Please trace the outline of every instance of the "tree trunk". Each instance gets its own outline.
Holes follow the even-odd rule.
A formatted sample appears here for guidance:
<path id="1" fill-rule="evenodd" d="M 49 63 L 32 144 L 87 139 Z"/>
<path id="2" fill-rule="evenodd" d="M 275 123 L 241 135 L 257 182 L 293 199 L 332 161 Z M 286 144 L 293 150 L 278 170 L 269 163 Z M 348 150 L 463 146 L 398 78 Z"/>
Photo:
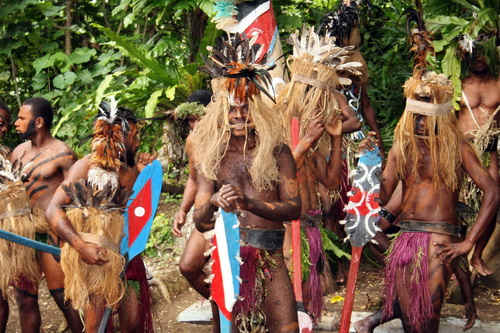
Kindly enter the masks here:
<path id="1" fill-rule="evenodd" d="M 190 48 L 191 52 L 190 57 L 190 62 L 194 62 L 198 53 L 201 41 L 207 23 L 208 17 L 200 8 L 195 8 L 188 16 L 188 24 L 190 28 L 190 36 L 191 34 L 190 43 Z"/>
<path id="2" fill-rule="evenodd" d="M 70 30 L 72 23 L 72 12 L 71 14 L 73 0 L 66 0 L 66 9 L 65 7 L 66 17 L 65 28 L 64 32 L 65 38 L 65 54 L 70 55 L 72 51 L 71 34 L 71 30 Z"/>

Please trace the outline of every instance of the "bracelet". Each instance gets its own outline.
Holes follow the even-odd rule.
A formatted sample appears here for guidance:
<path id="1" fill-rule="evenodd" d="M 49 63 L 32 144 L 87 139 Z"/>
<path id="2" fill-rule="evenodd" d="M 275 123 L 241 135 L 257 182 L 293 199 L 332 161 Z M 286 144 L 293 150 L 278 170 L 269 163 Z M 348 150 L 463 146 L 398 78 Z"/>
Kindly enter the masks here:
<path id="1" fill-rule="evenodd" d="M 395 219 L 396 221 L 396 216 L 389 211 L 385 208 L 381 208 L 380 212 L 379 210 L 379 215 L 383 218 L 387 220 L 390 224 L 394 223 Z"/>

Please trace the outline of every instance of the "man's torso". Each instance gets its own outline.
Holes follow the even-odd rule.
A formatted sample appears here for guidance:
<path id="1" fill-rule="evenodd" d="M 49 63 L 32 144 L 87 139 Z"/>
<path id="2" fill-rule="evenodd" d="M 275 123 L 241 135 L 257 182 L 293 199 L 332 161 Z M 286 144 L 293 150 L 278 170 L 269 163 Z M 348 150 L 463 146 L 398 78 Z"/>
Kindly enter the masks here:
<path id="1" fill-rule="evenodd" d="M 32 207 L 41 209 L 45 211 L 56 189 L 64 179 L 64 175 L 63 164 L 72 163 L 74 160 L 74 154 L 65 144 L 58 140 L 52 139 L 44 145 L 40 147 L 33 147 L 30 141 L 20 145 L 13 154 L 12 158 L 22 163 L 23 169 L 23 183 L 25 184 L 28 196 Z"/>
<path id="2" fill-rule="evenodd" d="M 462 96 L 461 109 L 458 115 L 458 129 L 465 135 L 468 140 L 472 139 L 472 135 L 471 131 L 478 130 L 478 125 L 481 127 L 485 125 L 491 118 L 493 114 L 500 105 L 500 81 L 492 78 L 483 80 L 477 77 L 469 77 L 463 81 L 463 92 L 465 96 Z M 471 110 L 470 111 L 465 100 L 466 98 Z M 498 114 L 495 118 L 498 120 Z"/>
<path id="3" fill-rule="evenodd" d="M 442 222 L 456 224 L 457 220 L 455 210 L 458 194 L 447 188 L 444 182 L 440 181 L 436 186 L 433 182 L 433 176 L 434 172 L 430 155 L 430 153 L 424 149 L 422 152 L 417 168 L 418 172 L 414 174 L 409 173 L 409 175 L 406 179 L 402 179 L 403 185 L 403 197 L 400 218 L 402 220 L 419 220 L 429 222 Z"/>
<path id="4" fill-rule="evenodd" d="M 258 191 L 254 188 L 249 171 L 253 161 L 252 150 L 245 154 L 228 149 L 221 163 L 221 166 L 217 176 L 217 189 L 226 184 L 230 184 L 240 189 L 247 198 L 256 200 L 271 201 L 275 201 L 279 200 L 279 196 L 277 188 L 267 191 Z M 262 229 L 278 229 L 282 228 L 282 222 L 270 221 L 245 210 L 239 217 L 239 221 L 243 227 L 250 227 Z"/>

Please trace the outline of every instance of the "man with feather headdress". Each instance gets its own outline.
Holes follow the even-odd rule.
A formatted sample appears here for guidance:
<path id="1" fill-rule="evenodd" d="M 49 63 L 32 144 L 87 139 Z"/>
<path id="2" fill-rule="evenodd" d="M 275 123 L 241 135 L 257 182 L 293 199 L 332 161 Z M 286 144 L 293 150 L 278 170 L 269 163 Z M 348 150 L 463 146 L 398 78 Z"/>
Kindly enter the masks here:
<path id="1" fill-rule="evenodd" d="M 401 233 L 392 244 L 386 261 L 385 282 L 385 302 L 382 310 L 355 324 L 358 333 L 373 332 L 374 328 L 383 322 L 398 318 L 402 319 L 405 332 L 438 332 L 441 306 L 450 276 L 455 268 L 483 234 L 498 205 L 498 187 L 481 164 L 470 145 L 464 140 L 456 125 L 456 119 L 452 111 L 453 86 L 443 74 L 427 71 L 426 53 L 432 50 L 431 41 L 422 24 L 411 36 L 414 43 L 412 50 L 417 53 L 413 75 L 404 85 L 404 93 L 406 97 L 406 108 L 395 130 L 395 142 L 388 155 L 388 160 L 382 175 L 381 202 L 386 203 L 400 181 L 402 185 L 402 200 L 398 221 Z M 455 208 L 457 203 L 460 181 L 464 173 L 468 173 L 485 194 L 475 223 L 463 239 Z"/>
<path id="2" fill-rule="evenodd" d="M 127 266 L 125 274 L 127 283 L 123 281 L 121 274 L 124 268 L 125 258 L 118 252 L 123 230 L 123 211 L 139 171 L 136 162 L 136 152 L 139 145 L 137 120 L 132 111 L 118 106 L 114 98 L 109 102 L 101 102 L 95 124 L 90 154 L 77 161 L 71 168 L 63 183 L 57 188 L 46 214 L 52 228 L 65 243 L 61 252 L 61 263 L 65 273 L 66 299 L 70 299 L 76 308 L 84 312 L 85 328 L 87 332 L 97 332 L 105 306 L 118 307 L 120 318 L 120 328 L 122 332 L 153 332 L 150 308 L 150 299 L 144 264 L 138 255 Z M 138 280 L 140 289 L 140 299 L 137 295 L 130 280 Z M 146 163 L 145 156 L 140 157 Z M 111 320 L 107 325 L 113 325 Z"/>
<path id="3" fill-rule="evenodd" d="M 50 242 L 57 242 L 57 237 L 51 233 L 45 217 L 45 212 L 47 208 L 55 190 L 63 180 L 69 169 L 76 159 L 72 150 L 63 142 L 54 138 L 50 133 L 53 116 L 53 111 L 49 102 L 43 98 L 35 97 L 27 100 L 21 105 L 15 125 L 17 131 L 23 139 L 27 141 L 16 147 L 10 157 L 12 164 L 17 166 L 21 173 L 21 179 L 29 199 L 31 211 L 29 214 L 35 223 L 33 227 L 40 239 Z M 81 332 L 83 328 L 79 316 L 69 303 L 64 301 L 64 276 L 60 265 L 51 254 L 40 252 L 37 256 L 40 270 L 44 273 L 49 290 L 57 305 L 62 310 L 72 332 Z M 21 319 L 21 328 L 23 332 L 36 332 L 40 331 L 41 319 L 38 304 L 38 286 L 39 280 L 21 275 L 14 283 Z"/>
<path id="4" fill-rule="evenodd" d="M 318 194 L 321 185 L 330 193 L 337 194 L 342 164 L 341 158 L 342 133 L 359 129 L 360 123 L 348 106 L 345 98 L 338 89 L 344 84 L 351 84 L 351 80 L 344 77 L 339 73 L 355 71 L 362 64 L 355 62 L 344 62 L 350 52 L 336 45 L 334 39 L 328 36 L 318 36 L 312 27 L 304 27 L 301 33 L 292 33 L 290 40 L 293 47 L 293 56 L 287 60 L 292 78 L 283 89 L 278 100 L 278 107 L 284 118 L 285 135 L 292 140 L 292 122 L 295 117 L 300 123 L 300 139 L 293 151 L 299 174 L 299 185 L 302 203 L 301 216 L 301 226 L 308 242 L 308 249 L 303 249 L 304 257 L 309 258 L 302 265 L 307 277 L 303 282 L 304 302 L 306 309 L 316 322 L 320 319 L 323 302 L 323 295 L 327 288 L 320 285 L 331 285 L 331 275 L 324 252 L 320 230 L 323 226 L 323 209 Z M 285 244 L 290 246 L 291 238 L 287 237 Z M 287 257 L 291 252 L 287 246 L 285 253 Z M 320 284 L 320 275 L 324 283 Z"/>
<path id="5" fill-rule="evenodd" d="M 291 284 L 283 258 L 282 248 L 284 233 L 283 222 L 297 218 L 300 211 L 300 199 L 297 186 L 295 165 L 292 154 L 282 138 L 280 116 L 278 112 L 269 107 L 270 103 L 264 99 L 273 96 L 265 90 L 270 84 L 270 77 L 265 66 L 265 57 L 257 64 L 256 57 L 259 53 L 260 46 L 236 34 L 227 41 L 221 41 L 214 49 L 206 67 L 212 76 L 220 79 L 223 89 L 214 92 L 217 96 L 213 103 L 209 104 L 205 115 L 196 126 L 192 135 L 195 159 L 197 163 L 197 177 L 198 189 L 195 201 L 194 220 L 199 231 L 204 232 L 211 230 L 214 226 L 212 217 L 218 207 L 228 212 L 238 212 L 240 227 L 240 237 L 244 244 L 239 250 L 244 264 L 240 268 L 242 282 L 239 295 L 244 298 L 237 301 L 233 309 L 233 321 L 237 329 L 247 328 L 253 331 L 256 326 L 265 327 L 271 332 L 298 332 L 298 327 L 296 307 Z"/>

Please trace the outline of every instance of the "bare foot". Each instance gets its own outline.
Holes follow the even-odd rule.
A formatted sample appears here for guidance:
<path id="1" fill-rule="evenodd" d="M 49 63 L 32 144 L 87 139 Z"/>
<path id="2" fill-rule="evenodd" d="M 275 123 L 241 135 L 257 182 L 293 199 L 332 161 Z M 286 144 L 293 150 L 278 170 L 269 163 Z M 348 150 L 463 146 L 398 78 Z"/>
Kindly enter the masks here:
<path id="1" fill-rule="evenodd" d="M 487 276 L 493 274 L 493 271 L 487 267 L 486 263 L 479 257 L 473 257 L 471 260 L 471 264 L 472 266 L 477 272 L 478 273 L 483 276 Z"/>
<path id="2" fill-rule="evenodd" d="M 475 307 L 474 303 L 468 303 L 466 304 L 465 305 L 465 314 L 467 321 L 464 327 L 463 331 L 465 331 L 473 327 L 478 316 L 477 315 L 476 307 Z"/>
<path id="3" fill-rule="evenodd" d="M 357 333 L 373 333 L 373 328 L 370 328 L 369 322 L 368 318 L 364 318 L 366 319 L 360 320 L 352 324 L 354 328 Z"/>

